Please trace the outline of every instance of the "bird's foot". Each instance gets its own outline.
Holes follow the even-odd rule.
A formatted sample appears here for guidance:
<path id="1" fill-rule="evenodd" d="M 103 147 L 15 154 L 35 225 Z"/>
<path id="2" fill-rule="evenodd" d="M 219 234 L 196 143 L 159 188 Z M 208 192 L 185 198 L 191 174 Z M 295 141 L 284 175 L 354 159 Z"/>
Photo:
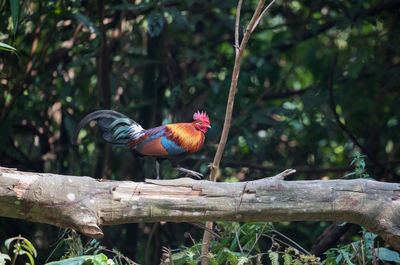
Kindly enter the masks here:
<path id="1" fill-rule="evenodd" d="M 177 168 L 176 169 L 187 174 L 195 177 L 199 179 L 202 179 L 203 178 L 203 174 L 200 173 L 195 171 L 184 168 L 179 167 Z"/>

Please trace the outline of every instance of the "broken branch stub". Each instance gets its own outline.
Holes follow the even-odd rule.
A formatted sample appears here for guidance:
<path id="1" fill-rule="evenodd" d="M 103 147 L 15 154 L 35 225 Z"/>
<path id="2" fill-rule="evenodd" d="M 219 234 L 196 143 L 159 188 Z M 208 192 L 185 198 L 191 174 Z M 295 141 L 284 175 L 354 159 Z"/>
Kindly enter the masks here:
<path id="1" fill-rule="evenodd" d="M 168 180 L 158 180 L 148 179 L 144 182 L 118 181 L 99 181 L 93 178 L 51 174 L 23 172 L 12 169 L 0 168 L 0 216 L 23 219 L 34 222 L 39 222 L 76 229 L 88 236 L 96 238 L 103 236 L 100 226 L 128 223 L 169 221 L 174 222 L 191 222 L 211 220 L 240 221 L 300 221 L 311 220 L 344 221 L 361 225 L 378 234 L 396 249 L 400 251 L 400 184 L 379 182 L 365 179 L 314 181 L 284 181 L 284 177 L 294 172 L 294 170 L 287 170 L 273 177 L 252 181 L 237 183 L 217 183 L 204 180 L 199 181 L 188 178 Z"/>

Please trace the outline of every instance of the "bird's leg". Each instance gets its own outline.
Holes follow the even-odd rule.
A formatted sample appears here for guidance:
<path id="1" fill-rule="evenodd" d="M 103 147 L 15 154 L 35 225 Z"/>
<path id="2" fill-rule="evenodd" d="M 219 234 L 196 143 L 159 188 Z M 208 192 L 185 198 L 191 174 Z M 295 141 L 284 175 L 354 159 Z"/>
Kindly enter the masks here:
<path id="1" fill-rule="evenodd" d="M 156 179 L 160 179 L 160 162 L 156 159 L 155 158 L 156 168 Z"/>
<path id="2" fill-rule="evenodd" d="M 203 175 L 203 174 L 200 173 L 195 171 L 180 167 L 176 167 L 176 169 L 187 174 L 195 177 L 199 179 L 202 179 Z"/>

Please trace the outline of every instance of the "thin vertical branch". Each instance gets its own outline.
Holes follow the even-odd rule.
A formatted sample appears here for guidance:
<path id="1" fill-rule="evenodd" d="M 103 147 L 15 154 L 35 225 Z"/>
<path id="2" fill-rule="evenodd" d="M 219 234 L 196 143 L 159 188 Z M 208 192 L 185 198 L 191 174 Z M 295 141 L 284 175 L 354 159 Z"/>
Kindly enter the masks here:
<path id="1" fill-rule="evenodd" d="M 265 2 L 265 0 L 260 0 L 260 1 L 254 13 L 252 18 L 247 27 L 244 35 L 240 44 L 235 60 L 232 76 L 230 88 L 226 110 L 225 119 L 220 141 L 212 164 L 211 165 L 211 174 L 210 179 L 215 182 L 217 173 L 222 156 L 227 140 L 228 135 L 229 133 L 235 96 L 237 91 L 237 86 L 240 70 L 241 63 L 243 58 L 243 54 L 246 47 L 248 41 L 251 35 L 250 29 L 252 29 L 261 12 Z M 237 21 L 235 25 L 237 28 L 239 24 Z M 238 15 L 237 18 L 241 18 Z"/>
<path id="2" fill-rule="evenodd" d="M 235 30 L 235 54 L 237 57 L 239 50 L 239 33 L 240 15 L 242 3 L 242 0 L 239 0 L 238 3 L 236 15 Z"/>
<path id="3" fill-rule="evenodd" d="M 259 234 L 256 234 L 256 240 L 254 242 L 247 255 L 248 258 L 249 256 L 255 247 L 261 237 L 262 236 L 266 226 L 268 226 L 266 225 L 270 223 L 266 222 L 263 226 Z"/>
<path id="4" fill-rule="evenodd" d="M 256 21 L 252 29 L 251 28 L 251 33 L 252 33 L 259 23 L 261 19 L 267 11 L 268 9 L 269 11 L 269 9 L 275 1 L 276 0 L 272 0 L 262 12 Z"/>
<path id="5" fill-rule="evenodd" d="M 265 13 L 275 0 L 272 0 L 270 4 L 263 10 L 265 4 L 265 0 L 260 0 L 248 25 L 239 46 L 239 35 L 240 13 L 242 4 L 242 0 L 239 0 L 236 12 L 235 31 L 235 60 L 233 70 L 227 105 L 226 110 L 224 123 L 220 141 L 212 164 L 210 166 L 211 171 L 210 178 L 211 181 L 216 181 L 216 178 L 220 163 L 227 140 L 230 128 L 235 96 L 237 92 L 237 87 L 241 64 L 247 43 L 253 31 Z M 208 231 L 204 231 L 202 246 L 201 265 L 208 265 L 209 246 L 211 235 Z M 212 230 L 213 226 L 213 222 L 206 222 L 206 228 Z"/>

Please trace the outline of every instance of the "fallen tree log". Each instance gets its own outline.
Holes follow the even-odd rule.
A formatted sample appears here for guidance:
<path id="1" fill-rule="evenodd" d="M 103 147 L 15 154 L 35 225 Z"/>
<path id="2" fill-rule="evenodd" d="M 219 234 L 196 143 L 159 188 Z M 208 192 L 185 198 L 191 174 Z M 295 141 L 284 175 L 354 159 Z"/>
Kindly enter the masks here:
<path id="1" fill-rule="evenodd" d="M 170 180 L 158 180 L 148 179 L 144 182 L 118 181 L 99 181 L 92 178 L 53 174 L 22 172 L 14 169 L 0 168 L 0 216 L 23 219 L 33 222 L 39 222 L 77 230 L 90 237 L 97 238 L 103 236 L 101 226 L 129 223 L 166 221 L 175 222 L 189 222 L 210 220 L 241 221 L 298 221 L 313 220 L 342 221 L 362 225 L 372 232 L 377 233 L 395 249 L 400 251 L 400 184 L 379 182 L 365 179 L 312 181 L 286 181 L 282 178 L 296 171 L 290 169 L 270 178 L 238 183 L 217 183 L 204 180 L 195 180 L 188 178 L 182 178 Z"/>

